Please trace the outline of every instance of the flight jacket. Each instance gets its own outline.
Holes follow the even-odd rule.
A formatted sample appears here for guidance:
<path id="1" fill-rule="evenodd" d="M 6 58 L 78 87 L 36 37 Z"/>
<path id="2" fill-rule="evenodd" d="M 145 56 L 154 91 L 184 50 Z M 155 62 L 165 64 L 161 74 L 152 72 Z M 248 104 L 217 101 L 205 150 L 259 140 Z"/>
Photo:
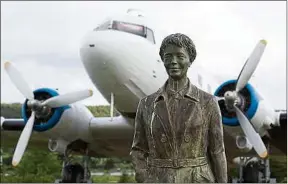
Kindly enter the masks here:
<path id="1" fill-rule="evenodd" d="M 131 150 L 132 161 L 135 168 L 136 175 L 135 177 L 137 182 L 203 182 L 219 182 L 223 183 L 227 182 L 227 164 L 225 152 L 221 114 L 218 104 L 214 96 L 199 89 L 188 80 L 188 89 L 180 101 L 179 106 L 173 114 L 177 118 L 172 118 L 167 109 L 164 91 L 168 81 L 156 92 L 140 100 L 137 110 L 135 121 L 134 137 Z M 180 123 L 180 128 L 175 129 L 172 123 Z M 170 122 L 173 120 L 177 122 Z"/>

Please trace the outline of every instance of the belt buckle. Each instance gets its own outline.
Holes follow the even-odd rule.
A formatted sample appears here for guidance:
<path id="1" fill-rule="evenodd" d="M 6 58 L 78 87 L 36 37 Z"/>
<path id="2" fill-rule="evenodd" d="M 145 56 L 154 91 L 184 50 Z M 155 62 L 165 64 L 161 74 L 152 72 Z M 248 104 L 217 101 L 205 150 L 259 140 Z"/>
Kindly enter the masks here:
<path id="1" fill-rule="evenodd" d="M 172 159 L 172 163 L 173 167 L 178 167 L 179 163 L 178 165 L 178 159 Z"/>

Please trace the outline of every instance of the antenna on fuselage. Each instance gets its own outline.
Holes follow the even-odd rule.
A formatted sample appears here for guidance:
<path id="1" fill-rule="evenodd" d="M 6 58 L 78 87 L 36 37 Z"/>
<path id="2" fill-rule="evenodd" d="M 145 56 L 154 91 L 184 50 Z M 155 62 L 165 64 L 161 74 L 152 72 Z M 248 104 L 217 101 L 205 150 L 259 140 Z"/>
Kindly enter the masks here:
<path id="1" fill-rule="evenodd" d="M 137 9 L 135 9 L 131 8 L 127 10 L 127 14 L 131 14 L 132 11 L 132 13 L 135 12 L 136 14 L 136 16 L 140 17 L 144 17 L 144 15 L 142 11 L 143 10 Z"/>
<path id="2" fill-rule="evenodd" d="M 113 121 L 113 117 L 114 113 L 113 115 L 114 105 L 114 95 L 115 94 L 111 93 L 111 97 L 110 108 L 110 113 L 111 121 Z"/>

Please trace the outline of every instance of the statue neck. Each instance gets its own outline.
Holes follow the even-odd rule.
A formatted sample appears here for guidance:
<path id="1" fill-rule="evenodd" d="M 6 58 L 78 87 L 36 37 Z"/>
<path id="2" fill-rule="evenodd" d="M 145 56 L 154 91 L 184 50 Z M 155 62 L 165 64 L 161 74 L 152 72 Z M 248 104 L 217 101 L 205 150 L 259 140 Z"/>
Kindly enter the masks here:
<path id="1" fill-rule="evenodd" d="M 168 82 L 168 86 L 167 84 L 168 89 L 175 91 L 179 91 L 179 90 L 184 88 L 188 81 L 188 79 L 189 78 L 185 77 L 179 80 L 175 80 L 169 77 Z"/>

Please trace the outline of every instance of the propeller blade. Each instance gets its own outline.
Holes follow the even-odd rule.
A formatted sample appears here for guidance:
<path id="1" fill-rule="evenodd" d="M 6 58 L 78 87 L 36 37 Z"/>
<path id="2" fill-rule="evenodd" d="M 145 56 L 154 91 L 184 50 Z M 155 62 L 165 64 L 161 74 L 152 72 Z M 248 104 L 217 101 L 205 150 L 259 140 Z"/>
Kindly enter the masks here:
<path id="1" fill-rule="evenodd" d="M 4 67 L 6 71 L 13 83 L 20 92 L 21 93 L 25 96 L 24 97 L 30 100 L 34 99 L 34 95 L 33 92 L 30 87 L 26 82 L 21 74 L 15 66 L 11 62 L 7 61 L 6 63 L 5 61 Z"/>
<path id="2" fill-rule="evenodd" d="M 82 100 L 89 97 L 93 95 L 93 92 L 90 88 L 89 90 L 85 90 L 69 93 L 53 97 L 48 99 L 42 103 L 42 105 L 46 105 L 52 108 L 60 107 L 66 105 Z"/>
<path id="3" fill-rule="evenodd" d="M 29 140 L 32 132 L 35 118 L 35 113 L 36 112 L 32 111 L 31 117 L 30 117 L 21 134 L 15 150 L 13 157 L 12 164 L 14 167 L 17 166 L 21 159 L 25 151 Z"/>
<path id="4" fill-rule="evenodd" d="M 220 97 L 216 96 L 217 101 L 224 100 L 226 99 L 224 97 Z"/>
<path id="5" fill-rule="evenodd" d="M 258 155 L 262 158 L 268 157 L 267 156 L 267 150 L 261 138 L 257 132 L 256 132 L 251 124 L 247 118 L 240 109 L 236 106 L 234 106 L 236 111 L 237 117 L 241 126 L 242 129 L 247 138 L 254 148 Z"/>
<path id="6" fill-rule="evenodd" d="M 245 87 L 255 70 L 265 49 L 267 42 L 264 40 L 260 40 L 260 41 L 256 46 L 250 56 L 247 60 L 242 69 L 238 77 L 237 82 L 236 88 L 236 92 L 238 92 Z"/>
<path id="7" fill-rule="evenodd" d="M 5 119 L 5 118 L 1 116 L 1 131 L 2 129 L 2 124 L 4 123 Z"/>

